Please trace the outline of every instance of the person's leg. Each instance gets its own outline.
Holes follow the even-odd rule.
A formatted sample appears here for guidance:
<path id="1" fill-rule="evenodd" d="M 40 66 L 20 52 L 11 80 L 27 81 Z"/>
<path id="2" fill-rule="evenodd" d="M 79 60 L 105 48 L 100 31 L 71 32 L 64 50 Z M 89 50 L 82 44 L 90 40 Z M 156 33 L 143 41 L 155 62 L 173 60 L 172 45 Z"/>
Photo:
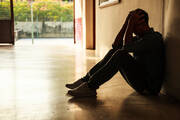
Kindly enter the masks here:
<path id="1" fill-rule="evenodd" d="M 146 81 L 146 76 L 147 78 L 146 74 L 147 76 L 146 69 L 144 68 L 145 67 L 139 64 L 134 60 L 133 62 L 133 60 L 130 62 L 128 62 L 129 64 L 125 66 L 121 66 L 119 69 L 119 70 L 121 74 L 128 84 L 138 92 L 140 93 L 144 93 L 143 92 L 146 88 L 147 87 L 146 84 L 147 84 Z M 130 57 L 129 61 L 131 59 Z"/>
<path id="2" fill-rule="evenodd" d="M 141 92 L 145 89 L 145 80 L 143 80 L 143 79 L 145 75 L 144 69 L 142 69 L 142 66 L 141 66 L 136 62 L 132 56 L 126 53 L 124 53 L 120 50 L 117 50 L 112 57 L 107 63 L 106 65 L 105 65 L 99 70 L 94 74 L 93 74 L 88 83 L 89 87 L 94 89 L 98 89 L 100 85 L 101 85 L 107 81 L 112 77 L 120 70 L 120 71 L 124 78 L 132 88 L 134 88 L 136 91 Z"/>
<path id="3" fill-rule="evenodd" d="M 92 96 L 96 95 L 96 89 L 98 89 L 100 85 L 101 85 L 107 81 L 111 78 L 117 73 L 120 68 L 124 68 L 129 67 L 127 68 L 133 67 L 137 67 L 136 63 L 133 57 L 127 53 L 124 53 L 124 51 L 118 50 L 117 50 L 111 57 L 103 67 L 102 67 L 98 70 L 90 77 L 89 81 L 84 83 L 85 84 L 81 84 L 78 88 L 71 90 L 68 91 L 68 94 L 74 96 L 82 97 L 83 96 Z M 132 84 L 130 84 L 135 90 L 139 92 L 144 90 L 144 84 L 137 85 L 134 83 L 139 83 L 137 82 L 132 82 Z M 131 77 L 134 81 L 138 81 L 137 77 L 138 78 L 135 74 L 131 74 L 134 75 L 136 76 Z M 135 72 L 140 75 L 141 73 L 141 71 L 138 71 L 138 68 L 137 71 L 134 71 Z M 134 68 L 132 69 L 134 70 Z M 127 70 L 126 68 L 125 70 Z M 131 73 L 132 71 L 131 72 L 128 72 Z M 134 77 L 136 78 L 133 78 Z"/>
<path id="4" fill-rule="evenodd" d="M 96 65 L 92 67 L 86 75 L 85 77 L 88 79 L 87 82 L 91 76 L 100 69 L 108 62 L 111 57 L 116 51 L 117 50 L 111 49 L 110 49 L 101 61 L 99 61 Z"/>
<path id="5" fill-rule="evenodd" d="M 83 83 L 84 82 L 90 81 L 89 80 L 90 76 L 92 75 L 98 70 L 106 64 L 107 62 L 111 57 L 116 50 L 112 49 L 108 51 L 108 52 L 103 59 L 99 62 L 93 67 L 89 70 L 89 71 L 85 76 L 70 84 L 66 84 L 66 87 L 72 89 L 76 88 L 77 87 Z"/>

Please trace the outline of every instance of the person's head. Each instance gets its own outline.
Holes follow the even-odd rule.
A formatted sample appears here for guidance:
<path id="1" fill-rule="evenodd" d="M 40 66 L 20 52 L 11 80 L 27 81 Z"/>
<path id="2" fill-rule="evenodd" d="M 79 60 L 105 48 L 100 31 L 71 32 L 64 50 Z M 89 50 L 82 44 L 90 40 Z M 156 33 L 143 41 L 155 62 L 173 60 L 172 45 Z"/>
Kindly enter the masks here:
<path id="1" fill-rule="evenodd" d="M 140 14 L 138 15 L 143 15 L 142 19 L 141 17 L 139 21 L 144 20 L 144 22 L 135 24 L 134 28 L 134 32 L 136 35 L 140 35 L 144 33 L 143 32 L 147 30 L 149 27 L 149 17 L 147 12 L 142 9 L 139 8 L 134 11 Z"/>

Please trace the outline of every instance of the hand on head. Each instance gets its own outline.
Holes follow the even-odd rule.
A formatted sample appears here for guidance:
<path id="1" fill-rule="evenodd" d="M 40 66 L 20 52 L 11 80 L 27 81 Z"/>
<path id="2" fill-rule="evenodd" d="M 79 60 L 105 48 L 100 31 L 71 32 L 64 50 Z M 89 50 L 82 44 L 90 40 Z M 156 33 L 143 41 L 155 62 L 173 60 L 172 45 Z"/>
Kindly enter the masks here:
<path id="1" fill-rule="evenodd" d="M 133 10 L 135 11 L 131 11 L 128 16 L 129 17 L 127 17 L 130 22 L 131 26 L 132 24 L 135 25 L 139 25 L 143 23 L 145 23 L 144 14 L 142 14 L 142 11 L 138 10 Z"/>

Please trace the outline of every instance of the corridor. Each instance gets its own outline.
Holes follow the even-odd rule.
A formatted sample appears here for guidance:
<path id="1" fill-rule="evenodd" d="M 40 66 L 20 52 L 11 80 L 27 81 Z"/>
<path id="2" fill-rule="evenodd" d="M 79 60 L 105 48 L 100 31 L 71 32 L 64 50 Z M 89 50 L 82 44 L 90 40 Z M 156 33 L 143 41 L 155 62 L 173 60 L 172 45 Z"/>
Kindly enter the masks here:
<path id="1" fill-rule="evenodd" d="M 106 83 L 97 91 L 98 93 L 97 98 L 81 98 L 75 99 L 66 95 L 67 89 L 64 87 L 67 82 L 71 82 L 86 74 L 87 71 L 96 63 L 101 59 L 95 55 L 95 51 L 89 50 L 82 50 L 77 46 L 72 44 L 56 44 L 50 45 L 46 44 L 26 45 L 17 42 L 17 46 L 0 46 L 0 62 L 1 60 L 0 69 L 0 120 L 180 120 L 180 105 L 176 100 L 169 98 L 163 94 L 159 97 L 147 96 L 142 96 L 133 91 L 125 82 L 119 73 L 114 76 L 110 81 Z"/>

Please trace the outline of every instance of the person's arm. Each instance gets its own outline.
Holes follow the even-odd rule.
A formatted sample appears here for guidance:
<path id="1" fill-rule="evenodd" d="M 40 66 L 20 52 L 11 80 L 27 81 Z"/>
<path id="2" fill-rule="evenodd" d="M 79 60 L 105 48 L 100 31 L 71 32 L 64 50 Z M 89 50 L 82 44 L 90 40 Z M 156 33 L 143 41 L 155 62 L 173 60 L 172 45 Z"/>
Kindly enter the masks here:
<path id="1" fill-rule="evenodd" d="M 130 43 L 124 46 L 124 50 L 126 50 L 128 52 L 135 52 L 142 53 L 146 53 L 153 50 L 154 48 L 154 50 L 159 48 L 160 43 L 161 45 L 160 41 L 162 41 L 162 39 L 163 39 L 161 35 L 158 35 L 154 33 L 153 34 L 149 34 L 147 35 L 135 42 Z"/>
<path id="2" fill-rule="evenodd" d="M 132 42 L 134 29 L 135 24 L 138 25 L 139 25 L 144 22 L 145 22 L 143 18 L 142 20 L 140 19 L 145 16 L 142 14 L 141 16 L 140 13 L 141 11 L 138 12 L 134 11 L 133 13 L 132 11 L 130 18 L 129 19 L 128 26 L 125 37 L 125 45 L 132 43 L 133 41 Z"/>
<path id="3" fill-rule="evenodd" d="M 125 21 L 125 22 L 122 27 L 120 31 L 116 37 L 114 43 L 112 45 L 113 49 L 121 49 L 123 46 L 123 41 L 124 35 L 126 31 L 128 24 L 129 19 L 131 14 L 131 12 L 130 12 Z"/>
<path id="4" fill-rule="evenodd" d="M 127 32 L 126 30 L 125 39 L 125 45 L 132 43 L 133 35 L 133 33 L 134 23 L 132 19 L 130 19 L 128 23 Z"/>

